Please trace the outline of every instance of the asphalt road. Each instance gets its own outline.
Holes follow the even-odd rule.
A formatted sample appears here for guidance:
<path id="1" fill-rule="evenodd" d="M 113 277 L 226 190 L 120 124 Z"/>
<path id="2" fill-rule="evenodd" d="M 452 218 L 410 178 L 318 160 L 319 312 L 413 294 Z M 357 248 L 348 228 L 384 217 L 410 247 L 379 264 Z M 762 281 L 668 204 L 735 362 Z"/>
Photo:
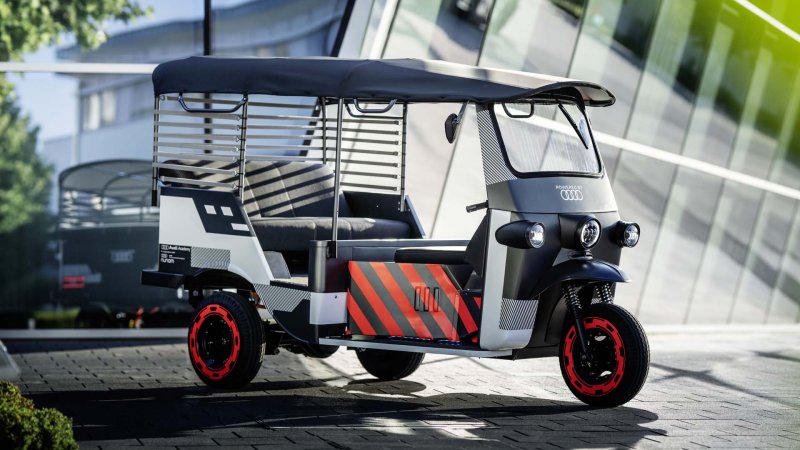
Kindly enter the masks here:
<path id="1" fill-rule="evenodd" d="M 742 329 L 679 329 L 651 331 L 652 364 L 648 382 L 637 398 L 621 408 L 593 410 L 574 399 L 563 383 L 555 358 L 509 362 L 428 355 L 422 367 L 408 379 L 395 382 L 376 382 L 363 371 L 352 352 L 342 350 L 327 360 L 315 360 L 285 352 L 266 359 L 256 381 L 240 391 L 216 391 L 199 384 L 188 364 L 184 343 L 157 341 L 6 341 L 7 346 L 22 370 L 20 384 L 37 405 L 56 407 L 74 419 L 76 436 L 82 448 L 223 446 L 227 448 L 409 448 L 460 448 L 699 447 L 800 447 L 800 327 Z"/>

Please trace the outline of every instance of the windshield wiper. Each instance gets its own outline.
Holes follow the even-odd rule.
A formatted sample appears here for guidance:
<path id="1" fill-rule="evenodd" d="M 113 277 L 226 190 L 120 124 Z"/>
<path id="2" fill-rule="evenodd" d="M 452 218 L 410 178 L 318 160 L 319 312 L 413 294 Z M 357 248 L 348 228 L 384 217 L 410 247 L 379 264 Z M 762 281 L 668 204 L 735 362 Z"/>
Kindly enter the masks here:
<path id="1" fill-rule="evenodd" d="M 558 106 L 561 111 L 565 116 L 575 132 L 580 139 L 583 145 L 588 151 L 589 145 L 586 138 L 577 125 L 571 116 L 564 107 L 562 103 L 558 101 Z"/>

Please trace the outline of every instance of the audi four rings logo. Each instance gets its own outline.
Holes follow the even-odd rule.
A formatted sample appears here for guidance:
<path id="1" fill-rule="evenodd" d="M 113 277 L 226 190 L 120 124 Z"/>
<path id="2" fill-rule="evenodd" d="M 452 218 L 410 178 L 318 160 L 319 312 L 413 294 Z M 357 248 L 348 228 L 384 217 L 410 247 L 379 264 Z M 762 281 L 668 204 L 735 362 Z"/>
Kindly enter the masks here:
<path id="1" fill-rule="evenodd" d="M 575 189 L 570 190 L 562 189 L 560 191 L 560 195 L 563 200 L 576 201 L 583 200 L 583 193 L 579 190 L 573 190 Z"/>
<path id="2" fill-rule="evenodd" d="M 558 185 L 556 187 L 559 191 L 561 198 L 566 201 L 579 201 L 583 200 L 582 186 L 570 185 L 566 186 Z"/>

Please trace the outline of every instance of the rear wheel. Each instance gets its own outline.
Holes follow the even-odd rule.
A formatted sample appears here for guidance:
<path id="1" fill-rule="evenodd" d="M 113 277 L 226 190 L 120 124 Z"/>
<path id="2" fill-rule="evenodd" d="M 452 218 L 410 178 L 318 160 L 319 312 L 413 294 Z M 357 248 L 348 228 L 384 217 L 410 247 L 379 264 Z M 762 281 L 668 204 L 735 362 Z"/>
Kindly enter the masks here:
<path id="1" fill-rule="evenodd" d="M 421 364 L 424 358 L 424 353 L 416 353 L 371 349 L 356 350 L 357 356 L 361 364 L 367 372 L 379 379 L 384 381 L 401 379 L 413 374 Z"/>
<path id="2" fill-rule="evenodd" d="M 583 402 L 595 406 L 609 407 L 621 405 L 632 399 L 639 391 L 646 380 L 649 364 L 649 348 L 647 339 L 641 326 L 634 316 L 624 309 L 614 304 L 595 304 L 583 310 L 584 323 L 589 354 L 584 356 L 577 334 L 574 321 L 570 318 L 565 326 L 560 347 L 560 363 L 562 375 L 572 393 Z"/>
<path id="3" fill-rule="evenodd" d="M 337 346 L 324 345 L 310 344 L 306 344 L 302 346 L 301 353 L 306 356 L 314 358 L 323 359 L 327 358 L 331 356 L 338 351 L 339 347 Z"/>
<path id="4" fill-rule="evenodd" d="M 260 368 L 264 353 L 264 335 L 261 322 L 256 310 L 238 295 L 221 291 L 213 294 L 199 304 L 189 330 L 188 344 L 190 357 L 193 368 L 201 380 L 209 386 L 223 388 L 240 388 L 249 383 L 255 376 Z"/>

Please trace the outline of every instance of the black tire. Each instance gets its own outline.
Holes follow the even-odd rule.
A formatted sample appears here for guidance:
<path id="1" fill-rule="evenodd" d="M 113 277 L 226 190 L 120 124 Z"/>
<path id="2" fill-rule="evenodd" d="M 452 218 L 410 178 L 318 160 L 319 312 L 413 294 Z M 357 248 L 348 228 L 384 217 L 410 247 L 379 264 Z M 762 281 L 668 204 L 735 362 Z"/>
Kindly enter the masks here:
<path id="1" fill-rule="evenodd" d="M 302 354 L 308 357 L 320 359 L 324 359 L 329 357 L 338 352 L 339 346 L 324 345 L 314 344 L 306 344 L 302 346 Z"/>
<path id="2" fill-rule="evenodd" d="M 265 346 L 263 326 L 255 308 L 239 296 L 228 292 L 220 291 L 211 295 L 199 303 L 189 329 L 188 345 L 191 364 L 200 379 L 207 385 L 217 388 L 240 388 L 248 384 L 255 376 L 260 368 L 263 358 Z"/>
<path id="3" fill-rule="evenodd" d="M 588 365 L 581 357 L 583 353 L 576 333 L 574 319 L 569 315 L 563 331 L 559 352 L 559 357 L 562 376 L 572 393 L 581 401 L 592 406 L 607 407 L 619 406 L 629 401 L 640 391 L 647 377 L 649 365 L 649 347 L 646 335 L 637 319 L 624 308 L 612 304 L 594 304 L 582 310 L 592 357 Z"/>
<path id="4" fill-rule="evenodd" d="M 356 350 L 357 356 L 361 364 L 367 372 L 379 379 L 384 381 L 401 379 L 410 375 L 416 371 L 421 364 L 424 358 L 424 353 L 416 353 L 371 349 Z"/>

